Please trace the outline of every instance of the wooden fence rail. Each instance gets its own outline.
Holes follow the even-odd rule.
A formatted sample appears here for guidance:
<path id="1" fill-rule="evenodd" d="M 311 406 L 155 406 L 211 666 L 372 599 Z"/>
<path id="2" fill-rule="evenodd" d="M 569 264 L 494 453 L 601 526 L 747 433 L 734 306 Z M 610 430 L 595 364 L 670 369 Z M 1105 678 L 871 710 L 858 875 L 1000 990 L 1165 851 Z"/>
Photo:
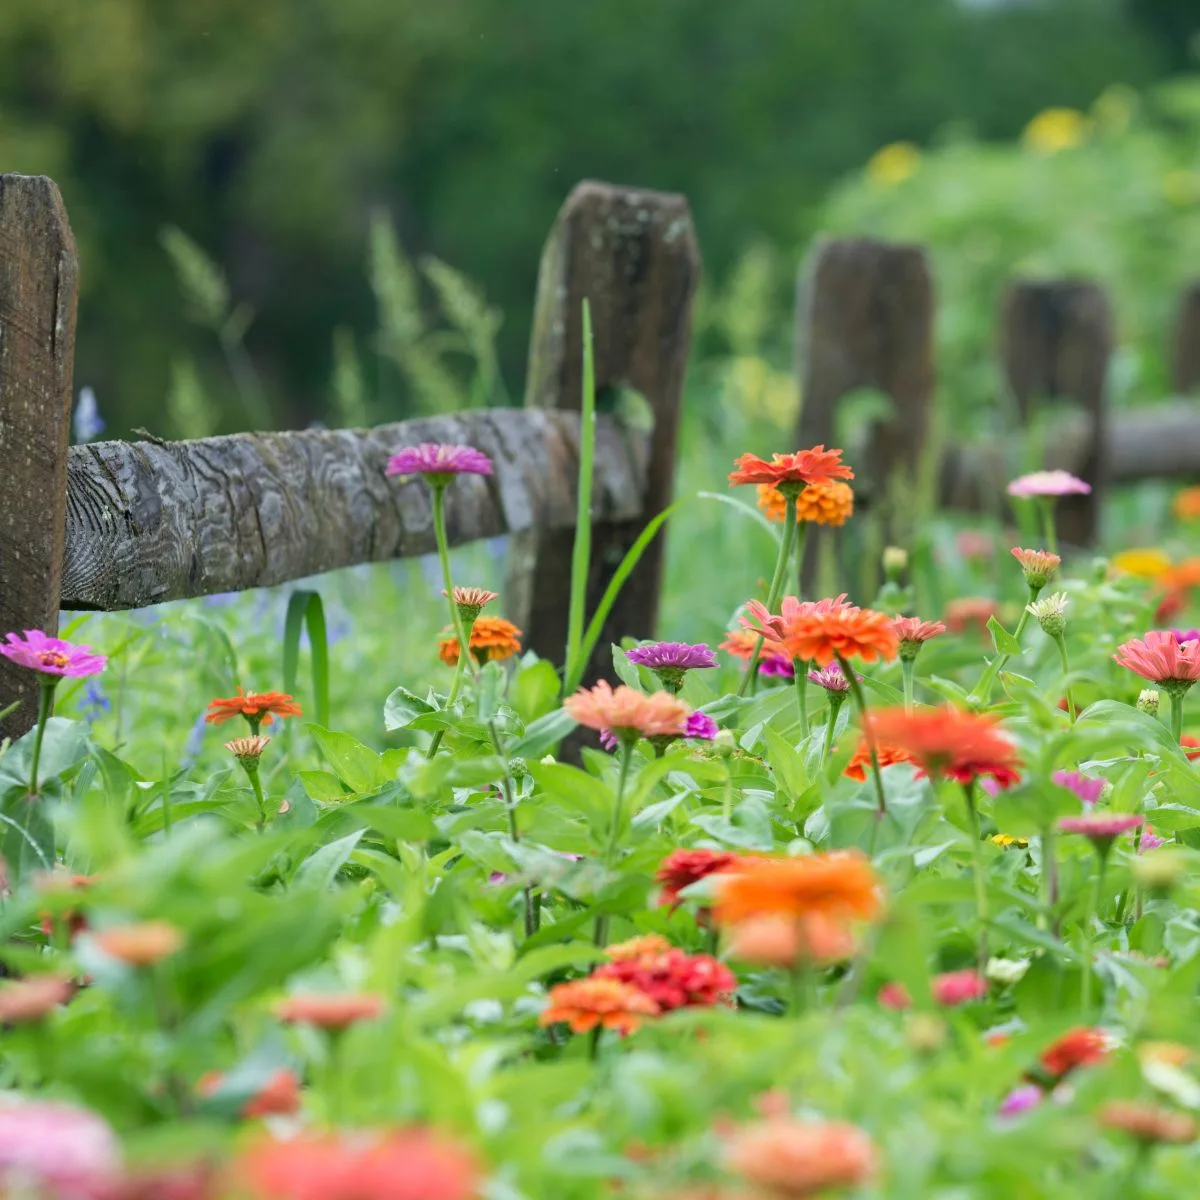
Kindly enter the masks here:
<path id="1" fill-rule="evenodd" d="M 168 600 L 281 583 L 354 564 L 428 553 L 434 546 L 427 488 L 386 478 L 386 457 L 399 447 L 425 441 L 467 442 L 492 455 L 496 476 L 463 478 L 448 494 L 448 532 L 455 545 L 500 534 L 513 535 L 505 610 L 526 628 L 531 649 L 555 659 L 563 650 L 579 455 L 583 299 L 593 316 L 598 416 L 589 611 L 646 521 L 669 503 L 673 487 L 684 378 L 700 259 L 685 197 L 595 183 L 580 184 L 565 201 L 542 256 L 524 409 L 477 411 L 358 430 L 244 434 L 185 442 L 109 442 L 69 448 L 77 264 L 71 228 L 51 180 L 0 174 L 0 631 L 57 627 L 59 609 L 128 609 Z M 857 433 L 855 490 L 888 521 L 887 501 L 898 478 L 915 476 L 925 450 L 934 390 L 935 279 L 924 249 L 856 239 L 819 242 L 801 271 L 797 307 L 798 370 L 802 394 L 797 444 L 831 441 L 837 408 L 851 391 L 868 386 L 889 396 L 892 411 Z M 1102 289 L 1085 280 L 1016 281 L 1001 300 L 999 359 L 1015 422 L 1024 423 L 1045 404 L 1069 401 L 1047 448 L 1047 462 L 1088 478 L 1095 492 L 1064 515 L 1064 539 L 1083 544 L 1092 536 L 1106 485 L 1146 477 L 1200 478 L 1200 408 L 1186 401 L 1115 414 L 1107 411 L 1105 385 L 1113 338 L 1110 305 Z M 970 509 L 995 503 L 1011 465 L 1005 446 L 954 443 L 944 449 L 938 479 L 941 502 Z M 660 535 L 629 579 L 604 633 L 645 637 L 654 633 L 664 559 Z M 1180 396 L 1200 385 L 1200 283 L 1184 290 L 1170 360 Z M 0 707 L 22 700 L 0 732 L 19 735 L 35 720 L 35 693 L 27 675 L 0 658 Z M 586 679 L 606 672 L 608 648 L 602 637 Z M 636 392 L 644 419 L 629 420 L 621 399 Z"/>

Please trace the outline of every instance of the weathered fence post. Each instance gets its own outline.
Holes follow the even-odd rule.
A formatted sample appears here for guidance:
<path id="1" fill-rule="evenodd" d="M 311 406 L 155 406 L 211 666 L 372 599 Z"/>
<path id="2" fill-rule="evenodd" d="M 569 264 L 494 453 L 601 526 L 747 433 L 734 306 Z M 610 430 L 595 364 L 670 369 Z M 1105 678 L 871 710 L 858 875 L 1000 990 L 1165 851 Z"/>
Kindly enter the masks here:
<path id="1" fill-rule="evenodd" d="M 546 244 L 540 266 L 526 393 L 526 405 L 579 410 L 582 386 L 582 303 L 588 299 L 593 327 L 598 412 L 613 411 L 624 390 L 638 392 L 649 405 L 654 422 L 641 516 L 612 522 L 604 511 L 592 511 L 593 537 L 586 612 L 593 612 L 615 569 L 651 517 L 671 503 L 681 399 L 690 335 L 692 302 L 701 262 L 686 197 L 583 181 L 567 197 Z M 523 536 L 513 548 L 506 607 L 525 631 L 528 646 L 550 661 L 562 661 L 567 634 L 573 530 Z M 614 606 L 584 678 L 588 683 L 611 671 L 610 642 L 622 636 L 649 637 L 654 632 L 663 566 L 662 535 L 645 552 Z"/>
<path id="2" fill-rule="evenodd" d="M 1193 281 L 1184 288 L 1180 298 L 1171 351 L 1171 384 L 1176 394 L 1187 395 L 1200 388 L 1200 281 Z"/>
<path id="3" fill-rule="evenodd" d="M 856 501 L 882 506 L 885 527 L 891 515 L 885 510 L 892 478 L 900 470 L 915 476 L 927 434 L 934 382 L 933 336 L 934 292 L 928 257 L 920 246 L 890 244 L 871 239 L 838 239 L 819 242 L 800 269 L 797 290 L 797 367 L 802 395 L 796 443 L 801 448 L 833 442 L 838 401 L 856 389 L 871 388 L 886 394 L 892 402 L 891 414 L 873 424 L 863 448 L 854 452 Z M 810 530 L 802 571 L 803 586 L 810 587 L 816 572 L 817 537 L 834 535 L 834 530 Z"/>
<path id="4" fill-rule="evenodd" d="M 1028 423 L 1037 404 L 1071 402 L 1081 407 L 1087 423 L 1086 449 L 1080 464 L 1079 475 L 1093 487 L 1090 495 L 1065 497 L 1058 505 L 1058 533 L 1064 544 L 1088 545 L 1096 535 L 1099 509 L 1107 477 L 1106 445 L 1107 427 L 1105 384 L 1113 340 L 1112 318 L 1107 297 L 1102 287 L 1086 281 L 1057 280 L 1049 281 L 1015 281 L 1002 298 L 1000 355 L 1003 374 L 1016 402 L 1020 422 Z"/>
<path id="5" fill-rule="evenodd" d="M 78 269 L 74 240 L 57 187 L 48 178 L 0 174 L 0 634 L 34 628 L 53 633 L 57 631 L 64 546 L 68 456 Z M 21 705 L 0 726 L 2 734 L 15 737 L 29 729 L 36 720 L 37 686 L 29 672 L 0 659 L 0 709 L 20 699 Z"/>

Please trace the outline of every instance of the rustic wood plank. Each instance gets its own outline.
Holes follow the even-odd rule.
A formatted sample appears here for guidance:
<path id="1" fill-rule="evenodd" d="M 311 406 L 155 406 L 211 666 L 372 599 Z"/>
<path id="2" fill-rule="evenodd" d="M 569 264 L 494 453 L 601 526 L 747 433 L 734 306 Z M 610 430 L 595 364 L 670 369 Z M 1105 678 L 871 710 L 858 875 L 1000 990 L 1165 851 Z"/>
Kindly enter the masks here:
<path id="1" fill-rule="evenodd" d="M 591 513 L 594 529 L 586 611 L 593 612 L 615 569 L 648 520 L 671 503 L 682 392 L 690 336 L 692 304 L 701 262 L 685 197 L 584 181 L 565 200 L 541 259 L 526 395 L 527 407 L 578 411 L 582 392 L 582 303 L 588 299 L 593 324 L 598 412 L 614 409 L 624 388 L 644 396 L 653 416 L 649 466 L 636 517 L 614 519 L 598 510 Z M 530 647 L 543 657 L 560 663 L 566 644 L 573 533 L 564 530 L 526 539 L 513 556 L 507 598 L 509 611 L 518 613 Z M 661 533 L 633 571 L 609 617 L 584 682 L 611 674 L 610 643 L 624 636 L 643 638 L 654 634 L 664 559 L 664 541 Z"/>
<path id="2" fill-rule="evenodd" d="M 1113 342 L 1113 320 L 1105 291 L 1094 283 L 1079 280 L 1017 281 L 1010 285 L 1001 301 L 1001 366 L 1022 423 L 1028 423 L 1038 405 L 1068 402 L 1079 406 L 1085 417 L 1087 444 L 1076 473 L 1092 485 L 1091 495 L 1064 497 L 1057 506 L 1057 524 L 1060 540 L 1069 545 L 1083 546 L 1094 542 L 1107 474 L 1107 427 L 1106 378 Z"/>
<path id="3" fill-rule="evenodd" d="M 802 395 L 796 446 L 833 445 L 838 402 L 857 389 L 872 388 L 891 398 L 892 412 L 872 425 L 854 462 L 856 504 L 881 512 L 886 531 L 893 521 L 888 508 L 893 478 L 900 472 L 915 477 L 928 432 L 934 381 L 934 287 L 928 256 L 922 247 L 861 238 L 820 240 L 800 269 L 797 286 L 797 367 Z M 813 586 L 820 537 L 829 537 L 841 544 L 837 529 L 809 530 L 802 570 L 802 588 Z"/>
<path id="4" fill-rule="evenodd" d="M 1175 392 L 1180 395 L 1190 394 L 1200 389 L 1200 281 L 1193 281 L 1183 289 L 1180 299 L 1176 319 L 1171 350 L 1171 382 Z"/>
<path id="5" fill-rule="evenodd" d="M 489 454 L 496 464 L 494 477 L 463 476 L 447 492 L 447 532 L 452 545 L 530 529 L 572 526 L 579 429 L 578 414 L 519 409 L 490 409 L 414 420 L 362 430 L 244 434 L 181 442 L 95 443 L 70 450 L 63 608 L 119 610 L 201 595 L 277 584 L 356 564 L 429 553 L 435 549 L 428 487 L 418 479 L 403 483 L 385 476 L 386 459 L 398 448 L 427 441 L 471 444 Z M 640 513 L 648 456 L 648 444 L 606 420 L 598 421 L 596 505 L 603 519 L 633 520 Z"/>
<path id="6" fill-rule="evenodd" d="M 78 277 L 75 243 L 57 187 L 48 178 L 0 174 L 0 513 L 0 633 L 37 628 L 53 635 L 58 627 L 60 580 L 64 541 L 67 472 Z M 35 724 L 37 709 L 37 684 L 31 673 L 0 659 L 0 708 L 20 699 L 21 705 L 0 726 L 3 736 L 18 736 Z"/>

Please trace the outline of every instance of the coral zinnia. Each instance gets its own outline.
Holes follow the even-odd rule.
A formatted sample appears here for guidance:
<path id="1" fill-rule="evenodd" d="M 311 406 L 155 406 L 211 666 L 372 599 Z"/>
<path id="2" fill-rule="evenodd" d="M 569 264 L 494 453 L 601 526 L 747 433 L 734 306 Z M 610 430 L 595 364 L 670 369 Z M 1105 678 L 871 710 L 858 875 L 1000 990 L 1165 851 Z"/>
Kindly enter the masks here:
<path id="1" fill-rule="evenodd" d="M 505 618 L 480 616 L 473 622 L 468 639 L 470 651 L 480 664 L 507 659 L 520 651 L 521 630 Z M 450 666 L 456 666 L 459 658 L 459 646 L 457 637 L 453 633 L 438 640 L 438 652 L 440 660 Z"/>
<path id="2" fill-rule="evenodd" d="M 590 689 L 582 688 L 564 701 L 563 708 L 577 723 L 598 730 L 610 730 L 621 740 L 658 736 L 683 736 L 690 710 L 687 705 L 663 691 L 648 696 L 622 684 L 614 689 L 603 679 Z"/>
<path id="3" fill-rule="evenodd" d="M 860 741 L 853 755 L 843 771 L 844 775 L 859 782 L 866 782 L 867 772 L 872 766 L 870 746 L 865 737 L 860 737 Z M 901 748 L 884 744 L 877 744 L 875 750 L 880 769 L 888 766 L 901 763 L 916 764 L 914 756 Z"/>
<path id="4" fill-rule="evenodd" d="M 1060 556 L 1051 552 L 1017 547 L 1012 549 L 1012 553 L 1021 565 L 1026 584 L 1031 588 L 1038 589 L 1045 587 L 1053 573 L 1061 564 Z"/>
<path id="5" fill-rule="evenodd" d="M 770 642 L 764 641 L 759 650 L 759 675 L 767 677 L 794 678 L 794 669 L 790 656 Z M 745 629 L 730 631 L 719 648 L 736 657 L 748 662 L 760 640 L 760 636 Z"/>
<path id="6" fill-rule="evenodd" d="M 468 1150 L 431 1132 L 414 1128 L 386 1134 L 307 1134 L 285 1139 L 265 1139 L 249 1146 L 236 1158 L 231 1172 L 237 1195 L 253 1200 L 361 1200 L 383 1196 L 391 1200 L 471 1200 L 478 1196 L 481 1182 L 478 1165 Z"/>
<path id="7" fill-rule="evenodd" d="M 594 980 L 616 980 L 635 987 L 651 998 L 660 1012 L 665 1013 L 684 1007 L 706 1007 L 721 1003 L 730 1003 L 737 986 L 737 979 L 726 966 L 707 954 L 690 955 L 677 948 L 669 947 L 664 950 L 651 950 L 637 954 L 621 954 L 612 961 L 597 968 L 590 978 Z"/>
<path id="8" fill-rule="evenodd" d="M 244 1119 L 253 1119 L 271 1115 L 290 1115 L 298 1112 L 301 1104 L 300 1079 L 293 1070 L 281 1068 L 274 1072 L 258 1090 L 246 1100 L 239 1113 Z M 197 1082 L 197 1092 L 202 1096 L 213 1096 L 226 1083 L 226 1077 L 218 1072 L 209 1072 Z"/>
<path id="9" fill-rule="evenodd" d="M 801 918 L 779 915 L 754 916 L 731 927 L 729 934 L 729 952 L 732 957 L 761 965 L 790 968 L 801 962 L 809 962 L 823 965 L 846 961 L 857 951 L 858 940 L 847 922 L 818 914 Z"/>
<path id="10" fill-rule="evenodd" d="M 357 1022 L 378 1019 L 386 1009 L 383 996 L 372 993 L 312 993 L 294 995 L 278 1003 L 274 1009 L 275 1016 L 285 1023 L 309 1024 L 328 1029 L 343 1029 Z"/>
<path id="11" fill-rule="evenodd" d="M 1176 494 L 1172 502 L 1172 511 L 1177 518 L 1184 520 L 1200 518 L 1200 486 L 1194 486 L 1185 489 Z"/>
<path id="12" fill-rule="evenodd" d="M 236 697 L 212 699 L 204 721 L 214 724 L 221 724 L 239 715 L 243 716 L 251 726 L 252 732 L 256 734 L 260 724 L 270 724 L 274 716 L 302 716 L 302 711 L 291 695 L 273 692 L 264 693 L 244 692 L 239 686 Z"/>
<path id="13" fill-rule="evenodd" d="M 763 858 L 740 862 L 737 870 L 723 874 L 718 891 L 716 914 L 721 924 L 734 924 L 752 917 L 779 914 L 801 917 L 820 915 L 841 919 L 871 919 L 882 910 L 882 891 L 879 879 L 867 858 L 856 851 L 836 851 L 788 859 Z"/>
<path id="14" fill-rule="evenodd" d="M 841 482 L 811 483 L 797 497 L 797 519 L 802 522 L 839 527 L 854 513 L 854 494 L 849 485 Z M 777 488 L 769 485 L 759 484 L 757 492 L 757 505 L 771 521 L 784 522 L 786 515 L 786 496 Z"/>
<path id="15" fill-rule="evenodd" d="M 392 476 L 425 475 L 434 483 L 445 483 L 455 475 L 465 473 L 483 475 L 493 475 L 493 461 L 484 453 L 472 447 L 456 444 L 422 443 L 417 446 L 401 449 L 388 460 L 385 474 Z"/>
<path id="16" fill-rule="evenodd" d="M 748 601 L 745 607 L 746 615 L 739 618 L 740 623 L 749 631 L 785 648 L 793 658 L 788 643 L 799 621 L 814 615 L 823 615 L 836 610 L 849 609 L 854 607 L 846 603 L 846 593 L 816 601 L 802 601 L 796 596 L 784 596 L 781 602 L 779 614 L 772 614 L 764 604 L 756 600 Z"/>
<path id="17" fill-rule="evenodd" d="M 878 743 L 908 751 L 926 774 L 948 778 L 966 784 L 981 776 L 991 776 L 1002 788 L 1017 783 L 1019 762 L 1014 744 L 1007 738 L 994 718 L 961 710 L 949 705 L 908 712 L 901 708 L 877 710 L 868 714 L 871 732 Z"/>
<path id="18" fill-rule="evenodd" d="M 574 1033 L 584 1033 L 596 1027 L 615 1030 L 624 1035 L 636 1031 L 645 1017 L 657 1015 L 659 1011 L 657 1004 L 639 988 L 616 979 L 592 977 L 556 985 L 549 992 L 550 1004 L 538 1018 L 541 1026 L 564 1021 Z"/>
<path id="19" fill-rule="evenodd" d="M 841 461 L 842 453 L 840 449 L 826 450 L 822 444 L 809 449 L 785 454 L 774 454 L 770 463 L 752 454 L 744 454 L 735 460 L 735 469 L 727 479 L 731 485 L 759 484 L 796 489 L 810 484 L 825 483 L 838 479 L 853 479 L 853 471 Z"/>
<path id="20" fill-rule="evenodd" d="M 725 1157 L 726 1166 L 774 1200 L 806 1200 L 835 1187 L 856 1187 L 869 1181 L 878 1169 L 876 1154 L 872 1142 L 865 1132 L 851 1124 L 839 1122 L 804 1122 L 786 1117 L 778 1117 L 741 1128 L 731 1138 Z"/>
<path id="21" fill-rule="evenodd" d="M 1103 1104 L 1097 1115 L 1098 1124 L 1106 1128 L 1123 1132 L 1148 1145 L 1162 1143 L 1187 1143 L 1197 1138 L 1197 1124 L 1194 1118 L 1185 1113 L 1159 1107 L 1142 1102 L 1117 1100 Z"/>
<path id="22" fill-rule="evenodd" d="M 670 853 L 661 863 L 655 875 L 656 881 L 663 885 L 658 904 L 676 907 L 681 903 L 680 892 L 709 875 L 729 868 L 737 862 L 737 855 L 730 852 L 704 849 L 680 849 Z"/>
<path id="23" fill-rule="evenodd" d="M 0 644 L 0 655 L 19 665 L 49 677 L 83 677 L 98 674 L 104 670 L 108 658 L 95 654 L 89 645 L 77 645 L 55 637 L 50 637 L 40 630 L 25 630 L 23 635 L 7 633 L 4 644 Z"/>
<path id="24" fill-rule="evenodd" d="M 899 654 L 902 660 L 911 661 L 915 659 L 926 641 L 946 632 L 946 625 L 937 621 L 926 621 L 916 617 L 898 617 L 893 620 L 892 624 L 899 641 Z"/>
<path id="25" fill-rule="evenodd" d="M 174 954 L 184 945 L 185 939 L 181 931 L 173 925 L 163 920 L 151 920 L 132 924 L 107 928 L 93 934 L 94 943 L 108 955 L 131 966 L 147 967 Z"/>
<path id="26" fill-rule="evenodd" d="M 482 588 L 454 586 L 453 591 L 453 602 L 464 625 L 468 626 L 476 620 L 484 607 L 492 601 L 498 598 L 498 594 Z M 446 589 L 442 589 L 443 596 L 447 595 Z"/>
<path id="27" fill-rule="evenodd" d="M 789 627 L 786 645 L 793 658 L 825 666 L 838 658 L 861 658 L 866 662 L 895 659 L 900 642 L 888 614 L 851 606 L 840 606 L 824 612 L 813 612 L 797 618 Z"/>
<path id="28" fill-rule="evenodd" d="M 1163 686 L 1171 685 L 1185 689 L 1200 679 L 1200 642 L 1179 642 L 1170 631 L 1150 631 L 1141 639 L 1133 639 L 1121 645 L 1113 657 L 1116 662 L 1146 679 Z"/>
<path id="29" fill-rule="evenodd" d="M 69 979 L 55 974 L 38 974 L 11 981 L 0 986 L 0 1023 L 22 1023 L 38 1021 L 68 1001 L 75 991 L 75 984 Z"/>
<path id="30" fill-rule="evenodd" d="M 1096 1065 L 1104 1060 L 1114 1045 L 1112 1037 L 1102 1029 L 1091 1027 L 1075 1027 L 1062 1035 L 1044 1051 L 1039 1060 L 1039 1068 L 1056 1083 L 1075 1069 Z"/>

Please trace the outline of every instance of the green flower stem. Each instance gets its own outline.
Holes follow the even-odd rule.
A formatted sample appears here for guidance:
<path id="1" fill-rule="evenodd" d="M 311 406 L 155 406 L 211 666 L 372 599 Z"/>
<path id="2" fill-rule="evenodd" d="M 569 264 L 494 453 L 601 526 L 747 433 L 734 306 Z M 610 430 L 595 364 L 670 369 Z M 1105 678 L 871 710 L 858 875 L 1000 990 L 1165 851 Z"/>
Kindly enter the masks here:
<path id="1" fill-rule="evenodd" d="M 1065 678 L 1069 676 L 1069 667 L 1068 654 L 1064 635 L 1061 632 L 1053 637 L 1058 649 L 1062 668 Z M 1077 713 L 1070 685 L 1065 683 L 1065 691 L 1068 707 L 1070 722 L 1075 723 Z"/>
<path id="2" fill-rule="evenodd" d="M 915 670 L 915 659 L 902 659 L 901 663 L 903 686 L 904 708 L 909 712 L 913 711 L 915 700 L 915 688 L 914 684 Z"/>
<path id="3" fill-rule="evenodd" d="M 810 732 L 807 697 L 809 663 L 799 660 L 793 660 L 794 680 L 794 686 L 801 728 L 801 739 L 808 739 Z"/>
<path id="4" fill-rule="evenodd" d="M 734 797 L 734 787 L 732 771 L 727 758 L 725 764 L 725 778 L 723 784 L 723 793 L 722 808 L 724 821 L 728 824 L 732 821 Z"/>
<path id="5" fill-rule="evenodd" d="M 451 616 L 451 622 L 459 644 L 460 655 L 459 660 L 460 664 L 470 659 L 469 639 L 453 596 L 453 585 L 445 523 L 444 504 L 446 483 L 433 483 L 432 488 L 432 505 L 435 539 L 442 569 L 444 585 Z M 456 697 L 461 673 L 457 673 L 450 699 L 451 704 Z"/>
<path id="6" fill-rule="evenodd" d="M 1055 501 L 1053 497 L 1039 497 L 1037 502 L 1043 526 L 1048 551 L 1053 554 L 1058 554 L 1055 514 Z"/>
<path id="7" fill-rule="evenodd" d="M 789 496 L 786 501 L 785 526 L 774 572 L 768 591 L 765 607 L 773 613 L 781 597 L 786 578 L 788 565 L 797 533 L 797 496 Z M 765 639 L 761 634 L 757 639 L 749 660 L 748 668 L 739 685 L 737 696 L 741 698 L 758 674 L 759 656 Z"/>
<path id="8" fill-rule="evenodd" d="M 886 801 L 876 747 L 875 739 L 867 719 L 867 708 L 864 695 L 856 674 L 847 660 L 841 654 L 835 654 L 836 658 L 849 685 L 850 692 L 860 719 L 867 744 L 872 766 L 872 775 L 876 794 L 879 818 L 887 812 Z"/>
<path id="9" fill-rule="evenodd" d="M 1093 964 L 1096 941 L 1094 929 L 1098 916 L 1106 873 L 1108 855 L 1107 848 L 1103 850 L 1097 847 L 1099 866 L 1091 896 L 1082 932 L 1082 947 L 1083 967 L 1081 997 L 1081 1008 L 1085 1016 L 1090 1012 L 1094 971 Z"/>
<path id="10" fill-rule="evenodd" d="M 989 918 L 986 879 L 979 815 L 975 800 L 975 785 L 972 781 L 963 785 L 971 827 L 974 884 L 975 888 L 977 916 L 979 927 L 978 956 L 979 969 L 982 973 L 986 968 L 988 957 L 988 922 Z"/>
<path id="11" fill-rule="evenodd" d="M 259 833 L 264 832 L 267 821 L 265 799 L 259 776 L 259 771 L 257 765 L 251 766 L 245 762 L 243 766 L 255 795 L 259 815 L 256 827 Z"/>
<path id="12" fill-rule="evenodd" d="M 1170 719 L 1173 738 L 1177 745 L 1181 743 L 1183 723 L 1183 707 L 1184 695 L 1175 689 L 1167 689 L 1170 703 Z"/>
<path id="13" fill-rule="evenodd" d="M 488 721 L 488 727 L 493 748 L 504 763 L 505 771 L 502 781 L 502 788 L 506 811 L 510 837 L 515 844 L 521 842 L 516 816 L 516 801 L 512 786 L 512 779 L 508 758 L 504 751 L 494 719 Z M 538 930 L 539 916 L 532 885 L 528 885 L 523 889 L 524 901 L 524 926 L 526 939 L 530 937 Z"/>
<path id="14" fill-rule="evenodd" d="M 58 681 L 58 676 L 42 675 L 39 678 L 39 698 L 37 726 L 32 753 L 30 775 L 29 796 L 38 795 L 38 777 L 41 752 L 46 725 L 53 710 L 54 696 Z"/>
<path id="15" fill-rule="evenodd" d="M 837 720 L 841 706 L 845 698 L 843 693 L 829 692 L 829 707 L 819 763 L 819 768 L 823 771 L 831 753 Z"/>
<path id="16" fill-rule="evenodd" d="M 603 858 L 603 864 L 607 872 L 611 867 L 617 850 L 625 793 L 636 739 L 622 733 L 619 751 L 620 760 L 617 790 L 608 837 Z M 597 914 L 594 932 L 594 943 L 598 949 L 607 944 L 609 923 L 608 914 Z"/>
<path id="17" fill-rule="evenodd" d="M 995 658 L 988 663 L 979 681 L 968 700 L 974 707 L 990 703 L 991 690 L 996 679 L 1012 656 L 1007 654 L 998 654 Z M 1013 636 L 1019 643 L 1031 615 L 1027 605 L 1022 611 L 1019 621 Z M 1042 588 L 1030 585 L 1028 605 L 1035 603 Z"/>
<path id="18" fill-rule="evenodd" d="M 1054 914 L 1058 901 L 1058 879 L 1056 846 L 1054 826 L 1050 824 L 1043 827 L 1040 838 L 1041 850 L 1041 874 L 1040 887 L 1046 927 L 1057 935 L 1056 921 Z"/>

